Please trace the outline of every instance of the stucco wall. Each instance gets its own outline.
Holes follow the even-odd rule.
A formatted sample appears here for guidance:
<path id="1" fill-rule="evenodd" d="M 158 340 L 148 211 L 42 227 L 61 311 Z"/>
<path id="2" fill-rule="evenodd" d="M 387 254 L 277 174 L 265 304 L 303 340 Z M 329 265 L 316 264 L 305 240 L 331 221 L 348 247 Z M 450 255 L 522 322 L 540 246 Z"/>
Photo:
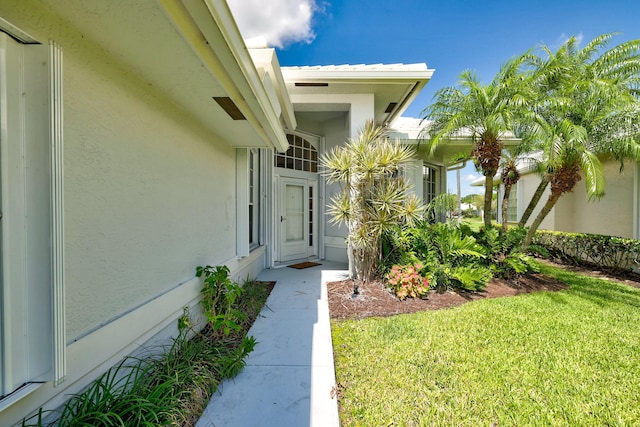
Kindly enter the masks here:
<path id="1" fill-rule="evenodd" d="M 55 408 L 71 393 L 76 393 L 104 370 L 162 330 L 173 330 L 184 305 L 196 306 L 201 285 L 194 277 L 196 265 L 227 263 L 235 274 L 253 275 L 264 266 L 264 248 L 259 249 L 243 260 L 236 260 L 235 150 L 179 108 L 158 89 L 147 84 L 116 58 L 32 0 L 0 1 L 0 17 L 45 43 L 51 39 L 60 45 L 64 55 L 65 257 L 66 334 L 68 343 L 66 381 L 56 388 L 49 383 L 0 412 L 0 425 L 9 425 L 37 407 Z"/>
<path id="2" fill-rule="evenodd" d="M 522 176 L 517 185 L 521 188 L 521 193 L 517 194 L 522 198 L 521 205 L 519 199 L 519 204 L 522 208 L 518 213 L 519 220 L 536 190 L 540 182 L 540 178 L 535 174 L 527 174 Z M 536 217 L 550 194 L 548 186 L 538 204 L 526 225 L 530 225 Z M 539 228 L 553 230 L 554 225 L 554 217 L 555 207 L 545 219 L 544 219 Z"/>
<path id="3" fill-rule="evenodd" d="M 65 58 L 66 92 L 65 157 L 67 288 L 67 335 L 72 338 L 163 291 L 192 277 L 196 265 L 212 260 L 223 261 L 235 254 L 235 218 L 234 186 L 227 183 L 234 178 L 235 151 L 228 146 L 216 143 L 213 136 L 187 128 L 188 120 L 179 121 L 145 101 L 127 94 L 117 76 L 107 79 L 84 73 L 70 55 Z"/>
<path id="4" fill-rule="evenodd" d="M 572 232 L 602 234 L 629 238 L 633 238 L 633 223 L 634 177 L 635 169 L 633 163 L 626 163 L 623 173 L 619 173 L 619 163 L 612 161 L 604 161 L 603 166 L 605 171 L 606 183 L 605 195 L 600 200 L 589 200 L 587 196 L 584 178 L 578 182 L 573 192 L 562 195 L 553 209 L 541 225 L 540 229 Z M 523 210 L 529 201 L 539 182 L 539 178 L 534 174 L 525 174 L 517 185 L 523 185 Z M 546 200 L 550 192 L 548 187 L 540 203 L 529 221 L 528 225 L 532 222 Z"/>
<path id="5" fill-rule="evenodd" d="M 162 93 L 140 81 L 135 73 L 123 66 L 113 57 L 34 3 L 25 1 L 14 7 L 6 3 L 0 9 L 0 16 L 42 40 L 52 39 L 62 46 L 64 57 L 65 209 L 66 298 L 67 338 L 71 341 L 116 316 L 193 277 L 196 265 L 208 262 L 222 262 L 235 255 L 235 186 L 228 183 L 234 178 L 234 150 L 180 111 Z"/>
<path id="6" fill-rule="evenodd" d="M 574 232 L 602 234 L 628 238 L 633 238 L 633 189 L 634 167 L 633 163 L 627 163 L 622 173 L 620 173 L 619 163 L 612 161 L 607 161 L 602 163 L 605 171 L 606 185 L 605 195 L 601 199 L 589 201 L 587 194 L 584 180 L 580 181 L 573 192 L 574 214 Z"/>
<path id="7" fill-rule="evenodd" d="M 325 231 L 325 242 L 325 259 L 333 261 L 346 262 L 347 258 L 345 239 L 347 235 L 347 228 L 345 224 L 333 224 L 326 208 L 330 203 L 333 196 L 339 192 L 339 188 L 338 184 L 332 184 L 325 187 L 325 198 L 324 203 L 323 216 Z M 344 117 L 339 117 L 324 123 L 323 129 L 323 133 L 325 137 L 325 149 L 327 152 L 338 146 L 344 145 L 350 136 L 347 121 Z"/>
<path id="8" fill-rule="evenodd" d="M 561 231 L 574 232 L 575 228 L 576 212 L 574 206 L 574 198 L 575 192 L 563 194 L 557 202 L 553 210 L 548 216 L 553 216 L 554 222 L 554 230 Z M 546 198 L 542 202 L 543 204 L 546 200 Z"/>

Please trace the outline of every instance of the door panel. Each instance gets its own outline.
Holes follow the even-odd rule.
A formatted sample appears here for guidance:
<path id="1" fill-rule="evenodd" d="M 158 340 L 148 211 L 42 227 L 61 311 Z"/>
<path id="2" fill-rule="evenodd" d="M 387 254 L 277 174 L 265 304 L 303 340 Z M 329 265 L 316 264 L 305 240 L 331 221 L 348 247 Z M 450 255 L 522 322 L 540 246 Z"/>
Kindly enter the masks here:
<path id="1" fill-rule="evenodd" d="M 278 219 L 279 223 L 278 240 L 278 261 L 282 262 L 309 257 L 316 254 L 314 233 L 316 221 L 313 217 L 315 213 L 313 207 L 315 203 L 313 199 L 315 184 L 306 179 L 287 177 L 279 177 L 279 184 Z"/>
<path id="2" fill-rule="evenodd" d="M 304 204 L 305 196 L 304 198 L 305 189 L 304 185 L 290 184 L 286 183 L 285 186 L 285 201 L 286 205 L 284 226 L 285 224 L 285 239 L 287 243 L 300 242 L 304 241 L 304 225 L 305 215 Z"/>

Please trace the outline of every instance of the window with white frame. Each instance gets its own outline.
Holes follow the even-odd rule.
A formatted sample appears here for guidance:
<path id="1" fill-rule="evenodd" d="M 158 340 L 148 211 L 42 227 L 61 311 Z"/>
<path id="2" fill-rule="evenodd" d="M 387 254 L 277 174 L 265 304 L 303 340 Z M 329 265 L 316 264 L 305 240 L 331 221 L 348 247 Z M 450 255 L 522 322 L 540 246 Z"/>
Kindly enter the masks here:
<path id="1" fill-rule="evenodd" d="M 259 149 L 249 149 L 248 158 L 249 180 L 249 199 L 248 203 L 249 209 L 248 216 L 249 226 L 249 249 L 252 250 L 259 246 L 260 242 L 260 213 L 261 209 L 260 198 L 260 160 L 261 158 Z"/>
<path id="2" fill-rule="evenodd" d="M 289 149 L 284 153 L 277 153 L 274 157 L 274 166 L 276 167 L 315 173 L 318 171 L 318 154 L 316 149 L 311 142 L 298 135 L 291 134 L 287 134 L 287 139 L 289 143 Z"/>
<path id="3" fill-rule="evenodd" d="M 64 295 L 63 207 L 62 60 L 60 48 L 53 44 L 48 46 L 35 43 L 31 39 L 28 44 L 17 41 L 21 37 L 0 32 L 0 302 L 0 401 L 4 403 L 16 399 L 40 383 L 50 381 L 61 382 L 65 374 Z"/>
<path id="4" fill-rule="evenodd" d="M 423 178 L 423 201 L 426 205 L 433 200 L 437 195 L 436 191 L 437 187 L 437 173 L 436 169 L 424 163 L 422 172 Z"/>
<path id="5" fill-rule="evenodd" d="M 236 203 L 237 227 L 236 231 L 237 235 L 237 256 L 242 257 L 247 256 L 252 251 L 262 245 L 262 229 L 263 217 L 262 194 L 263 190 L 261 176 L 263 172 L 263 164 L 265 156 L 263 150 L 255 148 L 237 148 L 236 153 L 236 177 L 237 199 Z"/>

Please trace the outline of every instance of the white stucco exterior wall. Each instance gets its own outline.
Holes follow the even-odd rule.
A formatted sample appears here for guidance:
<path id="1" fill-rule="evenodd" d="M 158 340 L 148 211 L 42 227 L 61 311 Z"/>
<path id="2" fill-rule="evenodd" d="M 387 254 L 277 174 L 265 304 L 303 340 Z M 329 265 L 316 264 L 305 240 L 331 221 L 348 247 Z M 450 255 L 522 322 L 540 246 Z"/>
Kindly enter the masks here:
<path id="1" fill-rule="evenodd" d="M 68 371 L 66 381 L 54 389 L 50 383 L 0 413 L 0 425 L 11 425 L 27 413 L 41 406 L 51 409 L 79 390 L 123 356 L 136 349 L 161 330 L 174 325 L 184 306 L 197 304 L 201 285 L 195 277 L 195 266 L 228 264 L 234 272 L 254 273 L 264 266 L 264 247 L 257 250 L 243 263 L 236 259 L 235 149 L 178 107 L 160 91 L 139 79 L 134 70 L 125 67 L 113 56 L 31 0 L 0 2 L 0 16 L 43 42 L 51 39 L 60 45 L 64 56 L 65 256 L 65 298 Z"/>
<path id="2" fill-rule="evenodd" d="M 586 194 L 586 189 L 584 179 L 579 182 L 573 192 L 574 223 L 572 231 L 584 233 L 602 234 L 628 238 L 633 238 L 633 217 L 634 165 L 630 162 L 625 163 L 624 171 L 620 172 L 620 163 L 613 161 L 607 161 L 602 163 L 605 171 L 606 183 L 605 195 L 600 199 L 589 200 Z"/>
<path id="3" fill-rule="evenodd" d="M 609 235 L 629 238 L 633 238 L 634 208 L 634 192 L 635 168 L 633 163 L 627 162 L 621 174 L 619 168 L 619 163 L 614 161 L 603 161 L 606 180 L 606 186 L 605 195 L 600 199 L 589 200 L 587 195 L 584 178 L 578 182 L 573 192 L 562 195 L 550 213 L 541 224 L 540 229 L 544 229 L 560 231 Z M 522 185 L 523 197 L 523 211 L 540 182 L 538 176 L 534 174 L 525 174 L 517 185 Z M 527 225 L 531 223 L 547 199 L 551 190 L 547 188 L 538 206 L 531 217 Z"/>
<path id="4" fill-rule="evenodd" d="M 522 195 L 522 211 L 518 211 L 518 218 L 521 217 L 528 205 L 540 182 L 540 178 L 535 174 L 531 173 L 529 174 L 523 175 L 517 185 L 521 188 L 521 193 L 518 193 L 520 205 L 520 195 Z M 549 196 L 550 191 L 548 186 L 529 219 L 526 225 L 530 226 L 542 208 Z M 554 217 L 555 209 L 554 207 L 542 222 L 539 228 L 541 229 L 554 230 Z"/>

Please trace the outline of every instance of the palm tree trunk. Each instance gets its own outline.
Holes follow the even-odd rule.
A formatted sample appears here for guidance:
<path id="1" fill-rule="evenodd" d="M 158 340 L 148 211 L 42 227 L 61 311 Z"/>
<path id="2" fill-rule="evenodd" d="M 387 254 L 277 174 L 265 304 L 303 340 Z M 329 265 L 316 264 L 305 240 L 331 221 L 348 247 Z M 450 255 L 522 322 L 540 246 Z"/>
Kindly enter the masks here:
<path id="1" fill-rule="evenodd" d="M 457 212 L 458 210 L 457 223 L 460 224 L 461 222 L 462 215 L 461 202 L 461 175 L 460 169 L 456 170 L 457 192 Z"/>
<path id="2" fill-rule="evenodd" d="M 503 194 L 502 205 L 502 232 L 506 232 L 507 228 L 507 216 L 509 204 L 509 199 L 510 193 L 512 186 L 511 184 L 505 184 L 504 195 Z"/>
<path id="3" fill-rule="evenodd" d="M 485 184 L 484 207 L 484 222 L 485 228 L 489 228 L 491 225 L 491 210 L 493 191 L 493 174 L 485 175 Z"/>
<path id="4" fill-rule="evenodd" d="M 522 216 L 518 224 L 519 227 L 525 227 L 527 222 L 533 211 L 538 204 L 545 190 L 549 183 L 548 177 L 544 176 L 541 181 Z"/>
<path id="5" fill-rule="evenodd" d="M 562 192 L 558 192 L 554 193 L 552 192 L 544 206 L 535 219 L 530 227 L 524 240 L 522 244 L 522 250 L 525 251 L 531 243 L 536 232 L 541 223 L 544 219 L 549 213 L 556 203 L 562 194 Z"/>

